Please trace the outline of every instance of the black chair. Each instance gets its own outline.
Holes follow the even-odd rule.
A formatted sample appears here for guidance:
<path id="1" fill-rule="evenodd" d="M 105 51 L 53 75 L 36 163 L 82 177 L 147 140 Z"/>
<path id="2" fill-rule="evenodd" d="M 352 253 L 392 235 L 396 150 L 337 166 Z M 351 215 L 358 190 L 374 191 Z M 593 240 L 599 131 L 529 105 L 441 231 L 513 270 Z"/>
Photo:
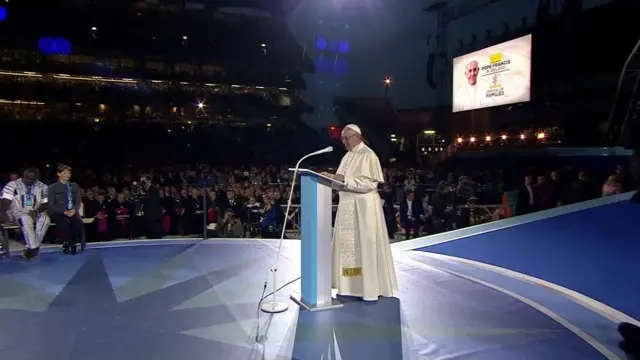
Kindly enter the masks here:
<path id="1" fill-rule="evenodd" d="M 261 230 L 260 227 L 260 222 L 261 214 L 258 210 L 260 208 L 252 207 L 247 207 L 247 213 L 246 218 L 247 220 L 244 225 L 243 237 L 249 237 L 254 238 L 260 235 Z"/>
<path id="2" fill-rule="evenodd" d="M 95 220 L 95 218 L 82 218 L 83 224 L 81 231 L 79 242 L 80 246 L 80 251 L 84 251 L 86 248 L 86 241 L 87 243 L 86 236 L 86 225 L 88 224 L 92 224 Z M 69 219 L 65 219 L 62 221 L 70 221 Z"/>
<path id="3" fill-rule="evenodd" d="M 0 223 L 0 258 L 9 257 L 10 255 L 10 245 L 8 231 L 8 227 L 12 227 L 16 225 L 6 224 L 4 224 Z"/>

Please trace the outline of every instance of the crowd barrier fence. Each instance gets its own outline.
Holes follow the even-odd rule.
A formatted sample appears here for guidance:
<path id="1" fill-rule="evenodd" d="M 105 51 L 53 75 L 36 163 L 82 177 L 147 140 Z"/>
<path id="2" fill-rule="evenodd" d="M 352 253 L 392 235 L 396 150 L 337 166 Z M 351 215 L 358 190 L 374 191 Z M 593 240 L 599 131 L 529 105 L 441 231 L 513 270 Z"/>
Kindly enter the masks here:
<path id="1" fill-rule="evenodd" d="M 509 207 L 503 200 L 503 204 L 477 205 L 460 205 L 456 206 L 456 213 L 463 209 L 469 209 L 468 219 L 462 219 L 461 224 L 472 225 L 484 223 L 494 220 L 496 209 Z M 208 216 L 210 204 L 210 200 L 202 186 L 194 184 L 189 184 L 174 187 L 179 190 L 189 187 L 198 187 L 202 189 L 201 196 L 202 210 L 195 211 L 195 215 L 202 215 L 202 238 L 207 239 L 211 233 L 209 226 Z M 130 234 L 127 238 L 132 239 L 137 238 L 141 231 L 140 225 L 145 224 L 142 220 L 143 212 L 139 202 L 134 202 L 133 214 L 125 216 L 130 220 L 129 228 Z M 286 221 L 287 233 L 290 237 L 296 238 L 299 234 L 300 230 L 300 204 L 292 204 L 291 208 Z M 19 229 L 18 224 L 0 224 L 0 256 L 9 254 L 9 237 L 7 231 L 12 230 Z M 416 186 L 421 187 L 423 193 L 429 193 L 435 191 L 434 185 L 418 184 Z M 94 223 L 94 218 L 84 218 L 85 227 L 90 226 Z M 401 206 L 394 203 L 394 211 L 396 214 Z M 83 234 L 83 242 L 86 242 L 86 228 Z M 333 210 L 334 216 L 337 209 L 337 205 L 333 205 Z M 247 233 L 246 223 L 243 235 L 244 237 Z M 506 211 L 503 213 L 508 216 L 512 212 Z M 286 209 L 286 205 L 283 205 L 283 213 Z M 216 209 L 221 212 L 224 209 Z M 83 214 L 83 208 L 80 213 Z M 87 239 L 90 241 L 95 239 Z"/>

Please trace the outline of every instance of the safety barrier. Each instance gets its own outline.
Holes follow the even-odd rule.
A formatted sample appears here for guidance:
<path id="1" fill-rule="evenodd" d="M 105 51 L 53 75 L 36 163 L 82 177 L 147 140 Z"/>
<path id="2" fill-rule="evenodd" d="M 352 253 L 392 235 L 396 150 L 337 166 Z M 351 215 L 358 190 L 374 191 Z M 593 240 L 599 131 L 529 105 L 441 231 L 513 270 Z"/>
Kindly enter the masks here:
<path id="1" fill-rule="evenodd" d="M 503 208 L 503 205 L 499 204 L 494 204 L 492 205 L 461 205 L 457 206 L 457 210 L 464 209 L 470 209 L 469 218 L 469 224 L 473 225 L 480 224 L 490 221 L 492 221 L 495 214 L 495 210 Z M 299 233 L 300 229 L 300 205 L 291 205 L 290 213 L 287 220 L 290 226 L 289 233 Z M 394 205 L 395 211 L 398 211 L 400 207 L 399 205 Z M 334 216 L 338 205 L 333 205 Z M 287 207 L 283 206 L 283 212 Z"/>
<path id="2" fill-rule="evenodd" d="M 457 206 L 457 210 L 466 209 L 470 209 L 469 218 L 464 221 L 471 225 L 479 224 L 488 222 L 492 220 L 495 214 L 495 210 L 504 206 L 496 203 L 495 205 L 461 205 Z M 293 203 L 287 221 L 287 233 L 290 238 L 298 238 L 300 231 L 300 205 Z M 6 230 L 17 229 L 20 227 L 15 224 L 0 224 L 0 256 L 6 256 L 10 253 L 9 238 Z M 93 223 L 94 219 L 83 219 L 85 224 Z M 86 242 L 86 232 L 83 230 L 83 242 Z M 334 216 L 338 205 L 333 205 Z M 399 205 L 394 205 L 395 211 L 399 211 Z M 208 205 L 204 199 L 204 209 Z M 283 206 L 283 211 L 286 211 L 286 206 Z M 51 226 L 56 226 L 52 222 Z M 206 232 L 203 237 L 207 237 Z M 206 230 L 206 222 L 204 227 Z M 132 235 L 132 239 L 136 237 Z"/>

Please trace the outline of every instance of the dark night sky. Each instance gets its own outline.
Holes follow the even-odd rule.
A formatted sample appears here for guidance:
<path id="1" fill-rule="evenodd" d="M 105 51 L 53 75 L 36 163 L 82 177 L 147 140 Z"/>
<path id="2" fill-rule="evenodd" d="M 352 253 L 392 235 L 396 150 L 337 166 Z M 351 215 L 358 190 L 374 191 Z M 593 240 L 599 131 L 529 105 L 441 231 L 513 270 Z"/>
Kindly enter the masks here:
<path id="1" fill-rule="evenodd" d="M 342 74 L 329 70 L 305 75 L 308 87 L 302 96 L 315 106 L 315 112 L 305 120 L 314 127 L 325 127 L 335 122 L 332 107 L 334 96 L 349 96 L 380 97 L 385 95 L 383 81 L 386 76 L 393 77 L 393 85 L 388 94 L 397 108 L 410 108 L 440 105 L 436 92 L 428 87 L 426 80 L 426 65 L 428 54 L 436 51 L 437 16 L 422 11 L 428 4 L 429 0 L 304 0 L 289 18 L 289 26 L 301 45 L 307 44 L 308 54 L 318 61 L 323 54 L 324 65 L 332 69 L 336 61 L 335 51 L 325 51 L 322 55 L 315 47 L 315 39 L 319 36 L 338 42 L 349 39 L 349 54 L 337 56 L 339 67 L 346 70 Z M 487 29 L 496 35 L 503 31 L 504 22 L 508 22 L 512 29 L 521 26 L 522 18 L 526 16 L 528 25 L 534 24 L 537 4 L 535 0 L 522 1 L 504 0 L 453 22 L 446 29 L 446 48 L 449 58 L 460 55 L 459 40 L 468 46 L 474 33 L 480 41 L 485 38 Z M 445 86 L 437 89 L 451 95 L 450 81 L 451 67 L 447 64 Z M 585 9 L 608 2 L 608 0 L 582 0 Z M 558 10 L 562 8 L 562 0 L 555 0 L 552 7 Z M 450 5 L 468 0 L 452 0 Z M 446 104 L 451 102 L 449 95 L 444 97 Z M 433 40 L 426 44 L 430 34 Z"/>

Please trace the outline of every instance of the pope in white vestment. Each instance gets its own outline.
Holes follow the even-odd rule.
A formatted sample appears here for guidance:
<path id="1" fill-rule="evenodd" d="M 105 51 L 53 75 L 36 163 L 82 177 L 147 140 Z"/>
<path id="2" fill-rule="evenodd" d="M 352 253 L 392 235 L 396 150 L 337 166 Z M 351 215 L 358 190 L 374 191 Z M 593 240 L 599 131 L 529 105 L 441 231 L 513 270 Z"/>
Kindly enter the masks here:
<path id="1" fill-rule="evenodd" d="M 480 91 L 476 85 L 472 86 L 467 86 L 465 85 L 454 94 L 453 101 L 453 112 L 472 110 L 482 108 L 484 107 L 484 94 Z"/>
<path id="2" fill-rule="evenodd" d="M 382 202 L 378 192 L 378 185 L 384 182 L 380 161 L 375 153 L 362 141 L 361 131 L 357 125 L 347 125 L 343 131 L 341 140 L 349 152 L 342 159 L 336 174 L 323 174 L 345 183 L 345 187 L 338 189 L 340 197 L 333 234 L 332 286 L 341 295 L 361 297 L 366 301 L 375 301 L 380 296 L 391 297 L 398 289 L 388 234 L 382 208 Z"/>
<path id="3" fill-rule="evenodd" d="M 464 84 L 460 85 L 460 89 L 456 90 L 453 96 L 453 112 L 463 111 L 477 109 L 483 107 L 483 100 L 484 94 L 478 88 L 479 63 L 475 60 L 468 63 L 465 68 L 464 78 L 466 80 Z"/>

